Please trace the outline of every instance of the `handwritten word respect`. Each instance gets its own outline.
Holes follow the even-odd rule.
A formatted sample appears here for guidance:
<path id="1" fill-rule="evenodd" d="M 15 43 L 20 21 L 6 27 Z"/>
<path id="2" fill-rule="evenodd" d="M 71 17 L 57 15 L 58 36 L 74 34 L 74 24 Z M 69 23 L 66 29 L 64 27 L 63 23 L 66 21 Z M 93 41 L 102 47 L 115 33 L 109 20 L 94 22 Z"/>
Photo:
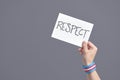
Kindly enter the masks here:
<path id="1" fill-rule="evenodd" d="M 75 26 L 77 25 L 73 25 L 70 23 L 65 22 L 61 21 L 60 22 L 59 20 L 56 28 L 66 32 L 69 33 L 76 35 L 76 36 L 80 36 L 84 38 L 88 31 L 89 33 L 89 30 L 84 29 L 81 27 Z"/>

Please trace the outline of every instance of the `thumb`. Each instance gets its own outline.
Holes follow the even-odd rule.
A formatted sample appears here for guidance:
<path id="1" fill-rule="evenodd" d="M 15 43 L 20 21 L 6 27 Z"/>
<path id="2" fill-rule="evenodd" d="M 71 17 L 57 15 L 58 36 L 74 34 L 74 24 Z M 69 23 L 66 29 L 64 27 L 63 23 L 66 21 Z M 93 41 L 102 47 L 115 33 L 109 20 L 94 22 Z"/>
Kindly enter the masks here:
<path id="1" fill-rule="evenodd" d="M 83 41 L 82 46 L 84 51 L 87 51 L 88 49 L 87 42 Z"/>

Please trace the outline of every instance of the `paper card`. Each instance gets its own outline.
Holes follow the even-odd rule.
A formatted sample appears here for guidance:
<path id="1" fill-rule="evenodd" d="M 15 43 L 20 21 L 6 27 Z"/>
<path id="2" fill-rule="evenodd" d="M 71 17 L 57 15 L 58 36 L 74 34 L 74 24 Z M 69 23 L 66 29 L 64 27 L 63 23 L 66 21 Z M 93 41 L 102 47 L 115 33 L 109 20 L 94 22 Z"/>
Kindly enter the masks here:
<path id="1" fill-rule="evenodd" d="M 88 41 L 92 30 L 94 24 L 81 20 L 67 15 L 60 13 L 59 13 L 55 26 L 53 30 L 53 32 L 51 36 L 52 37 L 59 40 L 69 43 L 70 43 L 77 46 L 82 47 L 82 42 L 84 41 Z"/>

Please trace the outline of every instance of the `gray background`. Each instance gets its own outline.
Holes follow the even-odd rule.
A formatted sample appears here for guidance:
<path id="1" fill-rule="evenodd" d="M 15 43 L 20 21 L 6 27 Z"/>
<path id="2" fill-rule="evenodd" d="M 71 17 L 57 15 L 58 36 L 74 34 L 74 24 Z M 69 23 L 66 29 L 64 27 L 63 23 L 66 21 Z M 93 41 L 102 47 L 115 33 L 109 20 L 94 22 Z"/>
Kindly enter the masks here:
<path id="1" fill-rule="evenodd" d="M 80 57 L 78 50 L 77 52 L 78 47 L 58 40 L 54 39 L 50 37 L 56 20 L 59 12 L 90 22 L 95 24 L 90 39 L 98 48 L 99 49 L 95 61 L 97 65 L 97 70 L 103 80 L 113 80 L 117 79 L 119 80 L 120 74 L 120 64 L 119 60 L 120 54 L 119 49 L 120 51 L 120 25 L 119 27 L 120 21 L 120 0 L 0 0 L 0 80 L 85 80 L 85 74 L 82 69 L 81 66 L 82 65 L 81 60 L 81 55 Z"/>

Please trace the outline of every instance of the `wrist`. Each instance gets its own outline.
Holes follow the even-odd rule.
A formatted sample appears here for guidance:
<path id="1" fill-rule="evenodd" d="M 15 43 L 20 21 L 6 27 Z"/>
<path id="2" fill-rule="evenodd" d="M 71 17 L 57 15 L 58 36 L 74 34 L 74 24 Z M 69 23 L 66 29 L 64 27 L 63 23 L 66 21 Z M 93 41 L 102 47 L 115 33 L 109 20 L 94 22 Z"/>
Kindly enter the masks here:
<path id="1" fill-rule="evenodd" d="M 83 65 L 87 65 L 86 66 L 92 63 L 94 61 L 87 61 L 83 60 Z"/>
<path id="2" fill-rule="evenodd" d="M 82 65 L 83 70 L 88 74 L 89 74 L 96 70 L 96 66 L 95 62 L 93 62 L 87 65 Z"/>

